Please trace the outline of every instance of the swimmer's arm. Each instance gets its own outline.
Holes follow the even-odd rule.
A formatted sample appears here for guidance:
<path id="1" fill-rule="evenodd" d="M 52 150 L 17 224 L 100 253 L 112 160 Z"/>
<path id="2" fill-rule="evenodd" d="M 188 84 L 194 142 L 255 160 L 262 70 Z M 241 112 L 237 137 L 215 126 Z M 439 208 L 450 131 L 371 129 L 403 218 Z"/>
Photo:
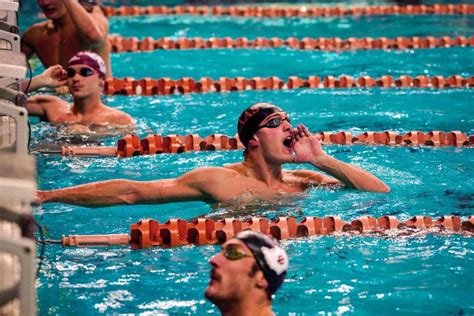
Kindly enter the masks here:
<path id="1" fill-rule="evenodd" d="M 292 174 L 298 177 L 300 177 L 305 179 L 310 183 L 308 184 L 321 185 L 337 185 L 342 183 L 338 180 L 334 178 L 315 171 L 309 170 L 294 170 L 296 171 L 292 171 Z"/>
<path id="2" fill-rule="evenodd" d="M 123 180 L 121 179 L 98 182 L 61 189 L 48 191 L 37 191 L 36 200 L 37 203 L 57 202 L 85 206 L 100 206 L 126 204 L 154 204 L 178 201 L 201 200 L 207 200 L 208 198 L 202 191 L 191 182 L 194 182 L 185 175 L 179 178 L 141 182 L 142 181 Z"/>
<path id="3" fill-rule="evenodd" d="M 390 188 L 382 181 L 370 173 L 362 169 L 340 161 L 328 155 L 323 151 L 318 139 L 314 134 L 313 136 L 304 125 L 300 124 L 294 131 L 295 140 L 294 147 L 295 153 L 294 162 L 301 163 L 307 162 L 343 183 L 346 187 L 355 188 L 360 190 L 376 192 L 390 192 Z"/>
<path id="4" fill-rule="evenodd" d="M 27 57 L 27 59 L 31 57 L 35 52 L 35 50 L 34 45 L 32 41 L 34 37 L 34 31 L 33 27 L 29 27 L 25 32 L 21 39 L 21 43 L 20 44 L 21 48 L 21 52 Z"/>
<path id="5" fill-rule="evenodd" d="M 32 79 L 28 87 L 29 80 L 23 80 L 21 83 L 21 90 L 25 92 L 25 93 L 32 92 L 39 89 L 44 87 L 48 87 L 53 88 L 65 85 L 67 82 L 67 76 L 66 72 L 61 65 L 55 65 L 46 69 L 43 73 L 32 78 Z M 28 91 L 25 90 L 28 88 Z"/>
<path id="6" fill-rule="evenodd" d="M 40 95 L 28 98 L 26 107 L 28 112 L 28 116 L 47 116 L 48 112 L 52 110 L 58 106 L 63 102 L 60 98 L 53 96 Z"/>
<path id="7" fill-rule="evenodd" d="M 315 167 L 329 174 L 344 184 L 348 187 L 366 191 L 387 193 L 390 192 L 390 188 L 382 181 L 370 173 L 360 168 L 338 160 L 328 155 L 324 154 L 316 157 L 310 162 Z"/>
<path id="8" fill-rule="evenodd" d="M 107 39 L 108 31 L 108 23 L 106 18 L 95 10 L 93 13 L 88 13 L 84 7 L 76 0 L 63 0 L 64 3 L 75 26 L 76 26 L 83 39 L 93 46 L 99 46 L 103 44 Z"/>

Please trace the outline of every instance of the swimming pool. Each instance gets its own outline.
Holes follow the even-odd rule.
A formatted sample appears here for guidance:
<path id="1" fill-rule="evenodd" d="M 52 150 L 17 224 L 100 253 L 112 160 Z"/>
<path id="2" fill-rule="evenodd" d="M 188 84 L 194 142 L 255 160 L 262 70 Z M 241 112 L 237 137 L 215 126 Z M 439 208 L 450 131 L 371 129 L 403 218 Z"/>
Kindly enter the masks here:
<path id="1" fill-rule="evenodd" d="M 291 260 L 287 280 L 276 297 L 273 309 L 279 314 L 316 314 L 320 313 L 393 314 L 407 313 L 428 314 L 470 314 L 474 312 L 472 285 L 474 243 L 472 238 L 456 235 L 447 236 L 424 235 L 414 238 L 390 238 L 327 236 L 283 241 Z M 136 116 L 140 137 L 149 133 L 170 134 L 196 133 L 203 136 L 215 133 L 234 135 L 237 115 L 248 105 L 260 101 L 274 102 L 287 110 L 293 121 L 305 123 L 311 131 L 362 131 L 457 130 L 473 135 L 472 89 L 363 89 L 317 90 L 301 89 L 284 91 L 254 91 L 148 97 L 106 96 L 107 103 Z M 136 250 L 125 248 L 66 248 L 47 246 L 38 288 L 40 314 L 194 314 L 217 313 L 216 308 L 202 297 L 208 282 L 208 259 L 218 250 L 215 246 Z M 303 197 L 275 205 L 262 205 L 238 211 L 271 218 L 285 214 L 297 217 L 338 215 L 347 221 L 368 213 L 375 217 L 390 213 L 402 219 L 421 214 L 436 217 L 443 215 L 473 215 L 474 183 L 471 148 L 374 147 L 368 146 L 327 146 L 324 150 L 337 158 L 363 167 L 381 178 L 393 189 L 390 195 L 343 190 L 311 190 Z M 247 50 L 163 51 L 112 55 L 115 76 L 152 77 L 256 76 L 323 75 L 442 74 L 473 75 L 472 47 L 405 51 L 362 51 L 341 53 L 296 51 L 287 49 Z M 298 23 L 281 19 L 263 22 L 229 18 L 204 20 L 202 26 L 197 17 L 111 18 L 111 31 L 124 36 L 274 36 L 275 24 L 283 24 L 277 36 L 324 36 L 471 35 L 473 17 L 463 17 L 460 22 L 447 16 L 440 16 L 434 32 L 427 17 L 402 17 L 397 27 L 377 26 L 380 19 L 322 19 L 318 28 L 303 19 Z M 38 179 L 40 188 L 47 189 L 118 177 L 139 180 L 175 177 L 198 166 L 216 166 L 241 160 L 240 150 L 132 157 L 127 159 L 38 156 Z M 58 204 L 46 204 L 35 209 L 36 218 L 46 229 L 47 238 L 58 239 L 61 235 L 115 233 L 128 232 L 130 224 L 142 218 L 153 218 L 163 222 L 170 218 L 192 218 L 205 214 L 224 216 L 236 213 L 224 207 L 213 209 L 204 203 L 189 202 L 177 204 L 104 207 L 92 209 Z M 33 144 L 50 141 L 56 130 L 33 120 Z M 149 33 L 151 26 L 128 33 L 135 23 L 154 25 L 152 21 L 159 21 L 158 33 Z M 105 144 L 113 144 L 117 139 L 106 139 Z"/>

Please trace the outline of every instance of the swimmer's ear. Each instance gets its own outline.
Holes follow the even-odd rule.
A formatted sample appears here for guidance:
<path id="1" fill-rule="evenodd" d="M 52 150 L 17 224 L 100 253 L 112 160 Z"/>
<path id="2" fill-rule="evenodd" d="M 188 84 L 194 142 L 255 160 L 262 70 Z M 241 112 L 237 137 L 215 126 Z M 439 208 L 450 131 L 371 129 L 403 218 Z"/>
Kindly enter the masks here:
<path id="1" fill-rule="evenodd" d="M 258 147 L 258 141 L 254 138 L 253 138 L 249 140 L 248 147 L 254 147 L 254 148 Z"/>
<path id="2" fill-rule="evenodd" d="M 256 284 L 257 288 L 264 289 L 264 290 L 268 288 L 268 282 L 265 278 L 262 271 L 258 271 L 256 277 L 257 277 Z"/>
<path id="3" fill-rule="evenodd" d="M 103 79 L 101 79 L 99 83 L 99 86 L 103 89 L 105 86 L 105 80 Z"/>

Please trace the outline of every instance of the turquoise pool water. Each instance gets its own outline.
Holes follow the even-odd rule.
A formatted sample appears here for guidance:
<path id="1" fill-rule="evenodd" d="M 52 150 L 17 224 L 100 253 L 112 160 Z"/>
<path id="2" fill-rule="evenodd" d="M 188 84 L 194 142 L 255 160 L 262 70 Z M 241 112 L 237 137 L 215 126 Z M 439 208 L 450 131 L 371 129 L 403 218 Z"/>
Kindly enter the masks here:
<path id="1" fill-rule="evenodd" d="M 307 37 L 377 37 L 416 36 L 451 36 L 460 35 L 469 36 L 473 34 L 472 25 L 474 17 L 470 16 L 443 16 L 441 20 L 439 16 L 429 15 L 416 17 L 416 22 L 423 27 L 413 28 L 414 19 L 410 16 L 381 16 L 359 17 L 302 18 L 252 18 L 219 16 L 171 15 L 172 16 L 118 17 L 110 29 L 110 33 L 125 36 L 151 36 L 155 38 L 164 37 L 203 37 L 203 38 L 228 36 L 233 37 L 247 37 L 253 39 L 257 37 L 277 37 L 286 38 L 291 36 L 300 38 Z M 267 32 L 271 28 L 271 33 Z"/>
<path id="2" fill-rule="evenodd" d="M 297 239 L 282 242 L 291 259 L 287 281 L 275 298 L 274 309 L 278 315 L 364 314 L 473 314 L 474 243 L 472 237 L 423 235 L 416 237 L 396 237 L 390 238 L 331 236 Z M 285 214 L 298 217 L 338 215 L 347 221 L 363 215 L 379 216 L 392 213 L 402 220 L 421 214 L 436 217 L 443 215 L 469 216 L 474 214 L 474 177 L 472 148 L 406 148 L 355 146 L 328 146 L 324 149 L 336 158 L 361 166 L 383 179 L 393 190 L 389 195 L 343 190 L 310 190 L 305 196 L 278 204 L 236 209 L 221 207 L 214 208 L 199 202 L 90 208 L 56 204 L 46 204 L 35 209 L 35 217 L 45 228 L 47 239 L 59 239 L 61 235 L 84 234 L 127 233 L 130 225 L 142 218 L 153 218 L 162 221 L 176 217 L 188 219 L 203 215 L 216 216 L 256 215 L 271 218 Z M 205 136 L 213 133 L 234 134 L 237 115 L 248 105 L 260 101 L 273 102 L 288 110 L 293 122 L 306 124 L 312 131 L 350 131 L 356 134 L 369 130 L 392 130 L 400 133 L 412 130 L 458 130 L 474 135 L 473 89 L 366 89 L 316 90 L 301 89 L 289 91 L 248 91 L 239 93 L 178 95 L 163 97 L 105 97 L 106 102 L 129 113 L 137 119 L 138 134 L 143 137 L 149 133 L 170 134 L 196 133 Z M 133 251 L 127 248 L 65 248 L 47 246 L 37 287 L 40 315 L 100 314 L 187 315 L 218 314 L 216 308 L 202 297 L 209 278 L 208 260 L 218 250 L 215 246 L 156 249 Z M 474 75 L 473 48 L 452 48 L 412 51 L 305 52 L 286 49 L 249 50 L 163 51 L 112 55 L 115 76 L 152 77 L 256 76 L 363 75 L 379 76 L 385 74 Z M 110 20 L 112 32 L 126 36 L 249 36 L 328 36 L 350 36 L 473 35 L 472 17 L 418 17 L 303 20 L 305 19 L 262 21 L 254 19 L 180 17 L 114 18 Z M 42 155 L 38 156 L 38 186 L 44 190 L 117 177 L 140 180 L 175 177 L 196 167 L 215 166 L 238 161 L 243 157 L 241 151 L 227 151 L 133 157 L 128 159 L 102 158 L 83 159 Z M 32 119 L 33 145 L 48 143 L 58 136 L 56 129 Z M 103 140 L 106 145 L 114 144 L 116 137 Z M 25 16 L 33 16 L 35 11 L 27 9 Z M 287 165 L 291 169 L 310 166 Z"/>

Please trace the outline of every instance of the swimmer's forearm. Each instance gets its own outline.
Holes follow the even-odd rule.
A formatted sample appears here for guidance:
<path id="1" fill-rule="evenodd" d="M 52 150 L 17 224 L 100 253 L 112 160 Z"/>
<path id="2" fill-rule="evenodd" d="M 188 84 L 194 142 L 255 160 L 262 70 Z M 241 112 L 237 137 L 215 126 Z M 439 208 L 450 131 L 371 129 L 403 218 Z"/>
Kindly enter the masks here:
<path id="1" fill-rule="evenodd" d="M 38 75 L 34 77 L 33 77 L 30 83 L 29 84 L 29 80 L 23 80 L 20 84 L 20 90 L 26 93 L 35 91 L 39 89 L 47 86 L 47 84 L 43 76 L 42 75 Z M 27 87 L 29 89 L 26 91 Z"/>
<path id="2" fill-rule="evenodd" d="M 327 155 L 321 155 L 320 157 L 316 157 L 311 162 L 314 166 L 336 178 L 347 186 L 366 191 L 378 192 L 382 192 L 386 193 L 390 192 L 390 188 L 382 181 L 370 173 L 358 167 L 345 163 Z"/>
<path id="3" fill-rule="evenodd" d="M 83 38 L 93 44 L 99 44 L 103 43 L 106 39 L 107 35 L 107 30 L 102 27 L 99 22 L 94 19 L 94 16 L 87 12 L 77 0 L 63 0 L 66 7 L 69 12 L 73 22 L 81 34 Z"/>
<path id="4" fill-rule="evenodd" d="M 149 182 L 142 182 L 126 180 L 110 180 L 108 181 L 98 182 L 76 186 L 68 188 L 46 191 L 37 191 L 36 203 L 44 203 L 55 202 L 86 206 L 103 206 L 108 205 L 131 204 L 140 202 L 145 203 L 155 203 L 164 202 L 159 192 L 155 192 Z"/>

